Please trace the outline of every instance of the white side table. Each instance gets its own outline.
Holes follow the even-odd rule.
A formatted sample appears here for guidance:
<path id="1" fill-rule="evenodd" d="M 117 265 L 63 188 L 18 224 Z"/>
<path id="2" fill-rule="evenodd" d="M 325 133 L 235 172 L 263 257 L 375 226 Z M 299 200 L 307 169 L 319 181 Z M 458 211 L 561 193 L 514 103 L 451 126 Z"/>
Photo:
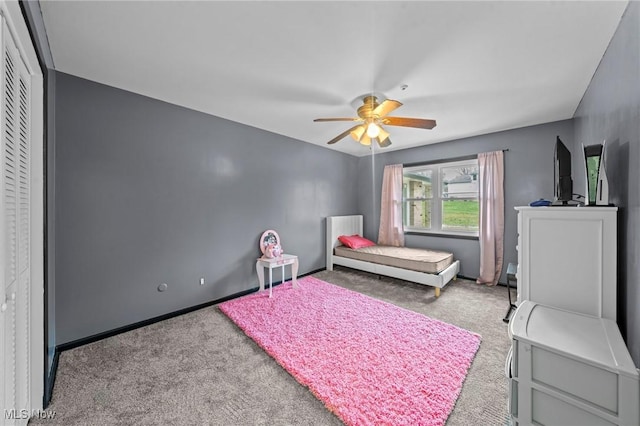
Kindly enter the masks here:
<path id="1" fill-rule="evenodd" d="M 298 288 L 297 277 L 299 263 L 297 255 L 284 254 L 276 258 L 268 258 L 262 257 L 257 259 L 256 268 L 260 284 L 259 291 L 264 290 L 264 268 L 269 268 L 269 297 L 272 298 L 272 272 L 273 268 L 280 267 L 282 268 L 283 283 L 285 278 L 285 265 L 291 265 L 292 276 L 291 280 L 294 288 Z"/>

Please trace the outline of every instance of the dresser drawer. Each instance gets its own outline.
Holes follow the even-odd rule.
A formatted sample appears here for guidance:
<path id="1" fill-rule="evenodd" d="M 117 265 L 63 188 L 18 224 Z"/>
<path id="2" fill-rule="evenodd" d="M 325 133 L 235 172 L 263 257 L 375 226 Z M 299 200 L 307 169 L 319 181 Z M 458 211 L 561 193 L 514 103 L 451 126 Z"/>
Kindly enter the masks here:
<path id="1" fill-rule="evenodd" d="M 532 392 L 532 415 L 531 419 L 534 424 L 545 425 L 582 426 L 588 425 L 591 426 L 615 426 L 615 424 L 607 421 L 600 417 L 558 399 L 552 397 L 540 391 L 534 389 Z"/>
<path id="2" fill-rule="evenodd" d="M 542 384 L 563 392 L 572 397 L 577 397 L 607 410 L 612 413 L 618 413 L 618 375 L 607 370 L 589 365 L 546 350 L 539 347 L 531 347 L 531 378 L 532 382 Z"/>

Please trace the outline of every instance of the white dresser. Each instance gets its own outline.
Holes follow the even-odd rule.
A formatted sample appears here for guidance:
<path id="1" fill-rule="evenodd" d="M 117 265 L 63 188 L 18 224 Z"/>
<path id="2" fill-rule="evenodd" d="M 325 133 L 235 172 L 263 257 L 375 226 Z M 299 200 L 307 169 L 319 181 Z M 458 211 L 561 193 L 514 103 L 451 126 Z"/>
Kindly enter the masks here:
<path id="1" fill-rule="evenodd" d="M 640 424 L 640 385 L 638 373 L 615 322 L 608 319 L 572 312 L 523 300 L 509 323 L 509 332 L 512 339 L 512 349 L 507 360 L 506 372 L 509 377 L 509 406 L 513 426 L 534 425 L 590 426 L 609 425 L 636 426 Z"/>
<path id="2" fill-rule="evenodd" d="M 518 214 L 518 261 L 517 284 L 518 290 L 517 303 L 528 300 L 573 311 L 610 319 L 616 321 L 617 286 L 616 271 L 617 207 L 516 207 Z"/>

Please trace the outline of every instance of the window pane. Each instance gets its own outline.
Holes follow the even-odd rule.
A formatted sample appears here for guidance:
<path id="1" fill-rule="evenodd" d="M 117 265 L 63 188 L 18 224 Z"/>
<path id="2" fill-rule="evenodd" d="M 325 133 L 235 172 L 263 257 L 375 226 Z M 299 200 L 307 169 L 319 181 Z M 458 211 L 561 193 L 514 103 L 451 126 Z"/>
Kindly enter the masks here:
<path id="1" fill-rule="evenodd" d="M 442 229 L 449 231 L 478 232 L 479 228 L 479 201 L 477 200 L 450 199 L 443 199 L 442 206 Z"/>
<path id="2" fill-rule="evenodd" d="M 431 229 L 431 200 L 414 200 L 403 203 L 403 222 L 404 226 L 411 228 Z"/>
<path id="3" fill-rule="evenodd" d="M 416 198 L 432 198 L 432 186 L 431 182 L 432 170 L 418 170 L 420 171 L 405 172 L 403 180 L 403 193 L 405 199 Z"/>
<path id="4" fill-rule="evenodd" d="M 470 164 L 451 167 L 441 167 L 441 189 L 443 198 L 476 198 L 478 193 L 478 179 L 479 171 L 477 165 Z"/>

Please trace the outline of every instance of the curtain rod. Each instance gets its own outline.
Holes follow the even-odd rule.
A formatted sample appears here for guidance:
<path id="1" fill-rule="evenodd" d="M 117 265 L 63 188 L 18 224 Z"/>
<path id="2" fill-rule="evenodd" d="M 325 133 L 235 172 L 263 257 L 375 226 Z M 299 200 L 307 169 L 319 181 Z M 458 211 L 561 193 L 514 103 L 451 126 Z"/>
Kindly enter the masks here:
<path id="1" fill-rule="evenodd" d="M 410 163 L 403 163 L 402 166 L 405 167 L 412 167 L 433 164 L 448 162 L 462 161 L 467 160 L 476 159 L 478 154 L 469 155 L 465 156 L 450 158 L 440 159 L 427 161 Z M 503 149 L 500 151 L 505 152 L 509 151 L 508 147 L 507 149 Z"/>

